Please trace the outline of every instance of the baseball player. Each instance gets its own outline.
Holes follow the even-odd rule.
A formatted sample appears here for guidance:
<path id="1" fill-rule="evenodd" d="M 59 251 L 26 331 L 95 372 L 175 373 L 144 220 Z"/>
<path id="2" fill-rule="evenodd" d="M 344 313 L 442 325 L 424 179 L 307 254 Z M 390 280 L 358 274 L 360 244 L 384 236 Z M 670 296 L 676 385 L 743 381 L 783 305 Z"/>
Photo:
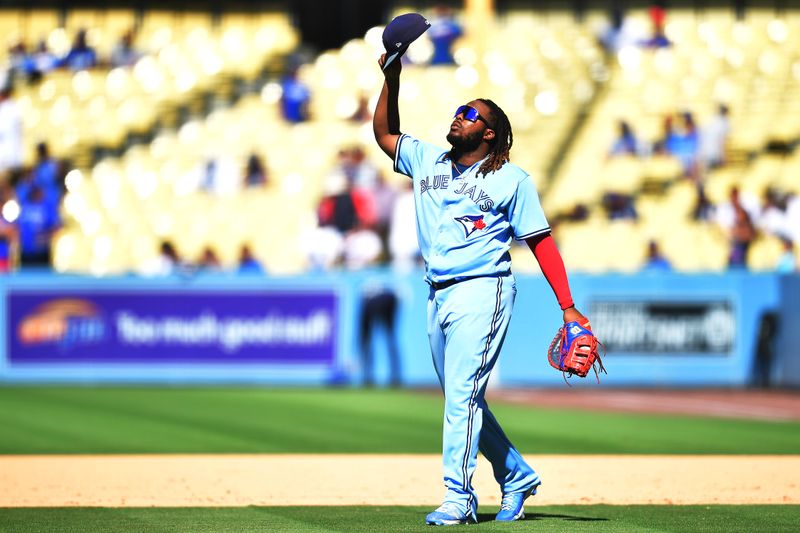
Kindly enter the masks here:
<path id="1" fill-rule="evenodd" d="M 418 239 L 430 288 L 427 307 L 427 328 L 435 369 L 444 393 L 443 452 L 444 480 L 447 491 L 443 504 L 425 518 L 429 525 L 452 525 L 477 521 L 478 500 L 471 484 L 479 450 L 487 457 L 502 491 L 502 505 L 495 519 L 507 522 L 524 518 L 523 501 L 537 490 L 541 480 L 508 439 L 488 407 L 484 395 L 489 375 L 498 357 L 511 316 L 516 289 L 508 251 L 512 238 L 527 241 L 562 307 L 564 322 L 587 320 L 573 305 L 564 265 L 553 240 L 532 179 L 526 172 L 508 161 L 513 138 L 507 115 L 493 101 L 479 98 L 457 108 L 446 138 L 451 147 L 448 151 L 401 133 L 398 104 L 401 62 L 395 60 L 384 68 L 385 81 L 373 117 L 374 135 L 380 147 L 394 162 L 394 170 L 413 179 Z M 383 54 L 378 62 L 383 69 L 387 54 Z"/>

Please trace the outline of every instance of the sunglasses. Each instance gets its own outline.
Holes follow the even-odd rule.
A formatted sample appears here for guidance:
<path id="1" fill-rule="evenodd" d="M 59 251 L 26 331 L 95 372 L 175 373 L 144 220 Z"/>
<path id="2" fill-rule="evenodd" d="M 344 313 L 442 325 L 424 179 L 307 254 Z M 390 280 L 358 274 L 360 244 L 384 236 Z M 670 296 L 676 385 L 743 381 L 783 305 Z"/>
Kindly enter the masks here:
<path id="1" fill-rule="evenodd" d="M 492 125 L 474 108 L 470 106 L 466 105 L 460 105 L 454 114 L 454 118 L 461 114 L 465 119 L 471 122 L 475 122 L 478 120 L 482 121 L 489 129 L 494 129 Z"/>

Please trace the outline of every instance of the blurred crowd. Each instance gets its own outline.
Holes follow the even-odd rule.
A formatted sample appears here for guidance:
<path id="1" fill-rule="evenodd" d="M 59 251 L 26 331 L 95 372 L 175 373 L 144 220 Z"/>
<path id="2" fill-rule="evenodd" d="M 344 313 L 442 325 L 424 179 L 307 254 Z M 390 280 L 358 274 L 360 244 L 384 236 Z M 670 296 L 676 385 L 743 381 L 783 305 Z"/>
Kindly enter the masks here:
<path id="1" fill-rule="evenodd" d="M 132 67 L 143 55 L 135 46 L 136 32 L 125 32 L 109 57 L 100 57 L 88 43 L 85 30 L 78 31 L 68 52 L 60 57 L 50 51 L 44 39 L 31 48 L 21 39 L 10 48 L 6 75 L 0 82 L 0 271 L 13 270 L 17 258 L 21 267 L 47 267 L 52 264 L 52 238 L 61 226 L 59 207 L 65 188 L 65 162 L 53 159 L 45 142 L 38 145 L 36 162 L 29 169 L 22 166 L 22 116 L 13 94 L 14 81 L 37 81 L 54 69 Z M 774 269 L 792 273 L 798 267 L 794 251 L 800 241 L 800 199 L 796 194 L 770 189 L 756 199 L 733 186 L 726 201 L 713 204 L 704 191 L 708 174 L 727 165 L 727 142 L 731 134 L 730 108 L 720 103 L 715 114 L 699 124 L 691 110 L 681 110 L 664 117 L 661 135 L 656 139 L 643 139 L 629 121 L 619 120 L 615 125 L 617 132 L 607 151 L 608 159 L 627 157 L 643 159 L 662 155 L 679 161 L 682 179 L 693 184 L 697 200 L 692 212 L 693 219 L 717 226 L 730 241 L 729 268 L 746 268 L 750 246 L 762 233 L 780 238 L 785 250 Z M 368 157 L 363 145 L 342 146 L 333 167 L 325 178 L 316 211 L 317 227 L 305 242 L 310 270 L 356 269 L 389 264 L 403 269 L 420 265 L 415 226 L 413 192 L 409 181 L 389 179 Z M 222 154 L 207 158 L 197 168 L 198 189 L 215 194 L 252 187 L 269 187 L 271 181 L 264 155 L 253 153 L 244 167 Z M 243 274 L 265 275 L 265 269 L 248 244 L 242 245 L 236 267 L 223 267 L 214 248 L 206 247 L 198 257 L 181 257 L 173 242 L 164 241 L 156 261 L 142 269 L 151 275 L 233 271 Z M 664 31 L 666 13 L 660 8 L 651 9 L 652 34 L 645 36 L 632 33 L 621 10 L 612 10 L 609 26 L 597 37 L 610 54 L 627 45 L 656 48 L 672 46 Z M 301 64 L 290 60 L 281 79 L 280 109 L 285 122 L 292 124 L 313 120 L 308 111 L 313 94 L 298 75 Z M 577 205 L 568 213 L 551 213 L 552 222 L 586 220 L 593 209 L 601 208 L 609 220 L 638 219 L 637 194 L 607 190 L 599 206 Z M 432 65 L 453 64 L 452 44 L 464 35 L 463 29 L 448 8 L 438 8 L 431 19 Z M 673 269 L 655 239 L 647 244 L 645 270 L 662 272 Z M 351 120 L 366 123 L 372 118 L 367 95 L 363 95 Z"/>

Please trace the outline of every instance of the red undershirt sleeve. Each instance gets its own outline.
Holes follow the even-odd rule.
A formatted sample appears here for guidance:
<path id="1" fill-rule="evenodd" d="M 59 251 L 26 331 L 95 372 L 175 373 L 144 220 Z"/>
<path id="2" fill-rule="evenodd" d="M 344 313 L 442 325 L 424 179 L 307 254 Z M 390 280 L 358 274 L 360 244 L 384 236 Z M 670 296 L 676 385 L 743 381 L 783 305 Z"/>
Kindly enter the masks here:
<path id="1" fill-rule="evenodd" d="M 553 290 L 562 311 L 574 305 L 569 286 L 566 272 L 563 260 L 556 246 L 554 239 L 549 234 L 544 237 L 537 236 L 525 240 L 536 258 L 545 277 Z"/>

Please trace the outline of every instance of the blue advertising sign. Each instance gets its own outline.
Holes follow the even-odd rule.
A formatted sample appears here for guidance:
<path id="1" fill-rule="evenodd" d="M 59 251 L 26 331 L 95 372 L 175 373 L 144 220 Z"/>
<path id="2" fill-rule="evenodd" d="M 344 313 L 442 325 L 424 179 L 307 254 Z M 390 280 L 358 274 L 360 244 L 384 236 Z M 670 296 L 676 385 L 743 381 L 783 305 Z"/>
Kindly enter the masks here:
<path id="1" fill-rule="evenodd" d="M 9 364 L 108 363 L 180 363 L 333 364 L 336 350 L 338 296 L 334 291 L 315 290 L 310 292 L 252 291 L 245 292 L 199 291 L 186 292 L 142 291 L 68 291 L 48 292 L 9 289 L 6 300 L 7 318 L 7 355 Z"/>

